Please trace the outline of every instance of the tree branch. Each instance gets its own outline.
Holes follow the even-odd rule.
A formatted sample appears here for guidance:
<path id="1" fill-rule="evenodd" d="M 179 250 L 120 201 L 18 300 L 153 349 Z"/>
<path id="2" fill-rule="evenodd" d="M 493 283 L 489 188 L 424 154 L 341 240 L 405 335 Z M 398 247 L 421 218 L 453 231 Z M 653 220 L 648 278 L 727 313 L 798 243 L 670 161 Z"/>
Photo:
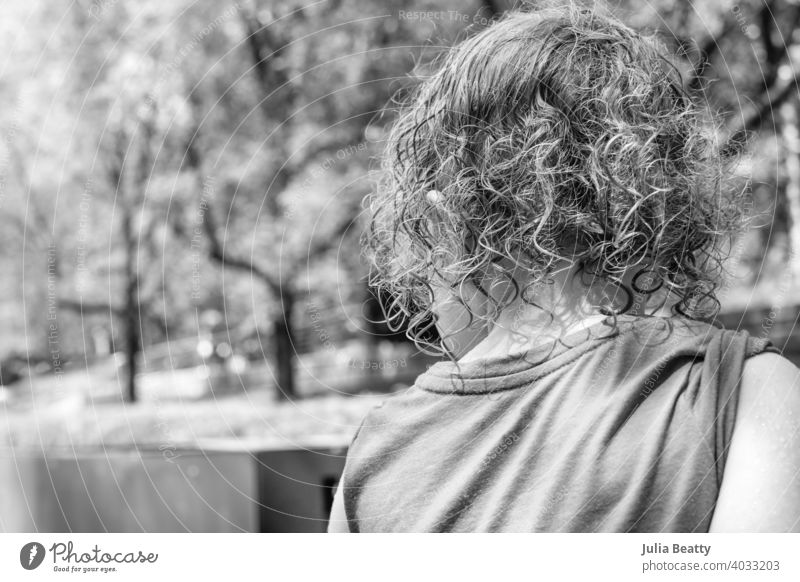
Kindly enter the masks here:
<path id="1" fill-rule="evenodd" d="M 209 257 L 219 263 L 224 267 L 251 273 L 266 284 L 274 294 L 280 295 L 280 284 L 275 280 L 271 274 L 252 261 L 242 257 L 232 256 L 231 254 L 224 251 L 224 247 L 217 234 L 216 224 L 213 213 L 210 206 L 204 214 L 203 222 L 204 230 L 207 236 L 209 243 Z"/>
<path id="2" fill-rule="evenodd" d="M 773 13 L 775 0 L 768 0 L 763 6 L 756 17 L 759 21 L 761 30 L 761 37 L 768 66 L 763 85 L 765 89 L 771 87 L 776 78 L 778 65 L 786 54 L 787 46 L 778 47 L 773 43 L 771 32 L 777 25 Z M 698 90 L 706 73 L 712 57 L 719 51 L 721 41 L 737 28 L 738 20 L 727 18 L 721 31 L 716 35 L 709 38 L 699 46 L 700 57 L 694 68 L 693 75 L 687 86 L 690 90 Z M 800 9 L 794 11 L 794 13 L 789 31 L 793 31 L 797 24 L 800 17 Z"/>
<path id="3" fill-rule="evenodd" d="M 273 293 L 280 294 L 280 284 L 271 274 L 253 262 L 242 257 L 234 256 L 224 250 L 224 245 L 218 235 L 215 215 L 210 201 L 206 201 L 207 207 L 203 215 L 203 229 L 208 240 L 208 257 L 227 268 L 248 272 L 264 282 Z M 197 139 L 199 125 L 196 125 L 185 147 L 185 165 L 195 176 L 198 192 L 203 193 L 202 172 L 202 156 L 198 148 Z"/>
<path id="4" fill-rule="evenodd" d="M 310 163 L 323 153 L 341 149 L 358 144 L 363 140 L 363 134 L 360 127 L 354 126 L 348 129 L 345 133 L 338 135 L 328 140 L 315 140 L 305 146 L 300 156 L 292 156 L 296 159 L 292 163 L 285 166 L 290 174 L 295 175 L 300 172 Z"/>
<path id="5" fill-rule="evenodd" d="M 767 62 L 771 64 L 777 63 L 782 57 L 780 52 L 773 42 L 771 31 L 775 23 L 772 8 L 774 1 L 768 1 L 759 13 L 758 18 L 760 23 L 761 31 L 760 35 L 765 52 Z"/>
<path id="6" fill-rule="evenodd" d="M 780 89 L 775 91 L 742 122 L 734 129 L 729 132 L 729 136 L 724 147 L 728 149 L 736 146 L 736 144 L 740 143 L 747 133 L 759 129 L 768 118 L 773 118 L 776 110 L 780 105 L 793 95 L 800 93 L 800 73 L 796 73 L 789 82 Z"/>
<path id="7" fill-rule="evenodd" d="M 287 24 L 277 25 L 273 22 L 266 23 L 261 20 L 254 8 L 250 7 L 239 11 L 246 34 L 246 41 L 258 85 L 261 93 L 260 106 L 267 123 L 289 119 L 288 114 L 295 102 L 297 95 L 286 68 L 280 65 L 280 59 L 288 45 L 278 34 L 278 29 L 284 30 Z M 302 10 L 298 9 L 292 13 L 302 15 Z M 277 99 L 272 99 L 277 93 L 281 93 Z"/>

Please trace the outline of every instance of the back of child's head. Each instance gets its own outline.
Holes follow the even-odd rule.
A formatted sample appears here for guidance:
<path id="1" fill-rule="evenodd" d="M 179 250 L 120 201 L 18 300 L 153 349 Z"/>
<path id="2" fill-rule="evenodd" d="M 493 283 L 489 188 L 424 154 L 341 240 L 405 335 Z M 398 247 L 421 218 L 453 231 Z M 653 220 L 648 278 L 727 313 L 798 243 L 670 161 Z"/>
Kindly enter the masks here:
<path id="1" fill-rule="evenodd" d="M 390 137 L 385 182 L 371 198 L 372 223 L 367 238 L 367 253 L 373 265 L 372 281 L 394 297 L 387 316 L 405 319 L 411 337 L 420 339 L 431 314 L 432 286 L 444 284 L 458 301 L 465 282 L 491 297 L 489 286 L 506 280 L 516 292 L 500 299 L 485 317 L 488 322 L 519 297 L 535 305 L 535 289 L 546 283 L 554 268 L 572 264 L 579 272 L 619 286 L 630 297 L 634 291 L 623 280 L 626 273 L 648 274 L 647 285 L 634 286 L 637 293 L 657 287 L 668 290 L 673 310 L 696 319 L 713 315 L 719 303 L 714 295 L 727 237 L 740 225 L 739 191 L 725 187 L 730 161 L 721 154 L 712 117 L 705 106 L 685 90 L 681 72 L 657 37 L 636 32 L 601 8 L 571 5 L 512 13 L 450 50 L 436 73 L 423 81 L 401 112 Z M 615 314 L 627 307 L 605 305 L 601 309 Z"/>

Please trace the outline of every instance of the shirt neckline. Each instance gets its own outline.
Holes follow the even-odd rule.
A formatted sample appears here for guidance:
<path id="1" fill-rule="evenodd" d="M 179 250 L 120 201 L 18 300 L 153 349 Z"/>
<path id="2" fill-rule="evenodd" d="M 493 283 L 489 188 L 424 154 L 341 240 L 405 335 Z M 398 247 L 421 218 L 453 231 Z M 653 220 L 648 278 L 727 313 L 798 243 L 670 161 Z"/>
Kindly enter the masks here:
<path id="1" fill-rule="evenodd" d="M 583 328 L 566 333 L 563 337 L 536 345 L 522 353 L 482 358 L 457 363 L 446 360 L 437 362 L 417 379 L 415 386 L 425 391 L 443 394 L 487 394 L 522 387 L 569 364 L 591 350 L 628 332 L 636 321 L 647 319 L 664 319 L 656 316 L 636 316 L 623 314 L 616 317 L 616 326 L 612 325 L 610 317 L 593 323 Z"/>

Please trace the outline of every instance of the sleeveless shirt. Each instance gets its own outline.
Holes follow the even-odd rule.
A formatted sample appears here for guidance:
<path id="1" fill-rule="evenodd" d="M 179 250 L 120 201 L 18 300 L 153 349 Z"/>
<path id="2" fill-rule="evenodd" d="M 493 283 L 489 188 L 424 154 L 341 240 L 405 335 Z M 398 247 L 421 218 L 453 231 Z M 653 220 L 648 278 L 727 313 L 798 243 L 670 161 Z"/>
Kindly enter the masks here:
<path id="1" fill-rule="evenodd" d="M 367 414 L 351 444 L 341 485 L 349 528 L 355 532 L 455 532 L 478 531 L 563 532 L 708 532 L 720 487 L 738 401 L 738 388 L 745 359 L 765 351 L 779 351 L 766 339 L 681 318 L 620 316 L 613 327 L 604 321 L 518 355 L 458 363 L 440 361 L 421 375 L 409 390 L 390 397 Z"/>

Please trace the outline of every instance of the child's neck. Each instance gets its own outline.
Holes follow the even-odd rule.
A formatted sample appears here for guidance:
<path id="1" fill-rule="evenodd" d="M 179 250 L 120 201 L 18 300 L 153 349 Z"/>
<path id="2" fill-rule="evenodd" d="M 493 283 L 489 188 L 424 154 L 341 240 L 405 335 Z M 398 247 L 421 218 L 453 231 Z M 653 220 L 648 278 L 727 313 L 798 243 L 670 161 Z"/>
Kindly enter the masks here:
<path id="1" fill-rule="evenodd" d="M 605 315 L 597 313 L 580 319 L 564 320 L 553 320 L 548 324 L 539 324 L 527 323 L 515 326 L 504 321 L 495 323 L 492 328 L 481 341 L 459 359 L 460 362 L 497 358 L 525 352 L 538 345 L 549 342 L 588 327 L 605 319 Z"/>
<path id="2" fill-rule="evenodd" d="M 568 269 L 551 276 L 551 284 L 542 286 L 534 295 L 535 306 L 518 298 L 500 314 L 491 326 L 475 337 L 471 345 L 459 355 L 462 362 L 506 356 L 525 352 L 538 345 L 546 344 L 599 322 L 608 317 L 600 312 L 594 299 L 598 296 L 598 291 L 608 297 L 614 294 L 608 288 L 592 289 L 582 284 L 580 277 L 574 277 Z M 635 315 L 642 313 L 647 303 L 652 301 L 654 297 L 638 295 L 628 313 Z"/>

